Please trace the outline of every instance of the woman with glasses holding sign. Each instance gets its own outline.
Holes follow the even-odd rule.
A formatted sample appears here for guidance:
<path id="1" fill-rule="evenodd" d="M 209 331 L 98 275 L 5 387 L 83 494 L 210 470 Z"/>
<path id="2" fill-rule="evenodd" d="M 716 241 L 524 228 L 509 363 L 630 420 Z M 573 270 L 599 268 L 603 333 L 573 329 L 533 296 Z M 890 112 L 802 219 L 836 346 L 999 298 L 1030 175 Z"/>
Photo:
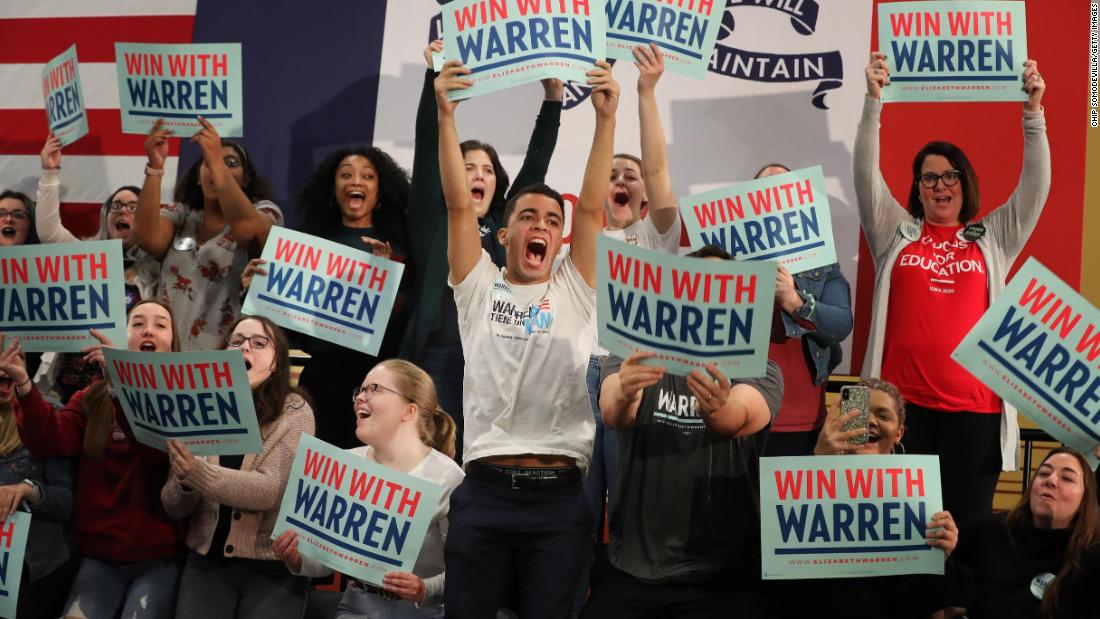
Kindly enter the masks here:
<path id="1" fill-rule="evenodd" d="M 378 464 L 442 486 L 443 490 L 412 572 L 388 572 L 381 588 L 352 579 L 337 610 L 336 619 L 419 619 L 444 617 L 443 594 L 445 579 L 443 549 L 447 533 L 447 518 L 451 493 L 462 481 L 464 474 L 453 460 L 455 448 L 455 423 L 439 406 L 433 382 L 424 370 L 404 360 L 387 360 L 376 365 L 353 394 L 357 438 L 366 445 L 348 451 Z M 274 541 L 274 552 L 292 572 L 313 577 L 327 576 L 333 572 L 314 559 L 299 554 L 297 534 L 289 529 Z"/>
<path id="2" fill-rule="evenodd" d="M 167 443 L 172 472 L 160 495 L 167 513 L 176 518 L 190 518 L 186 544 L 191 548 L 180 585 L 176 617 L 224 618 L 251 617 L 299 619 L 305 607 L 306 581 L 287 573 L 272 551 L 271 536 L 301 433 L 313 434 L 314 427 L 313 412 L 303 392 L 291 384 L 287 339 L 282 330 L 264 317 L 243 317 L 233 325 L 225 348 L 242 351 L 263 441 L 261 453 L 254 455 L 196 457 L 178 440 Z"/>
<path id="3" fill-rule="evenodd" d="M 184 537 L 181 525 L 166 514 L 158 494 L 170 467 L 163 451 L 138 443 L 129 432 L 125 417 L 106 380 L 101 380 L 75 394 L 65 406 L 56 410 L 32 384 L 23 361 L 17 337 L 0 352 L 0 369 L 14 381 L 17 399 L 16 418 L 20 438 L 29 453 L 38 458 L 63 457 L 75 459 L 72 535 L 83 557 L 62 614 L 68 618 L 97 619 L 103 617 L 171 617 L 175 601 L 180 568 L 178 554 Z M 143 352 L 179 352 L 179 339 L 170 310 L 156 301 L 140 301 L 127 315 L 127 350 Z M 102 347 L 113 345 L 95 330 L 91 331 L 103 343 L 86 349 L 86 362 L 103 364 Z"/>
<path id="4" fill-rule="evenodd" d="M 135 221 L 138 246 L 161 263 L 160 300 L 172 307 L 181 328 L 180 339 L 184 350 L 206 350 L 218 348 L 223 343 L 240 311 L 241 274 L 250 257 L 259 257 L 271 226 L 282 224 L 282 211 L 268 199 L 271 194 L 266 182 L 259 176 L 248 153 L 241 144 L 220 138 L 213 125 L 200 117 L 203 128 L 190 138 L 199 146 L 203 155 L 177 181 L 172 204 L 160 206 L 161 184 L 173 130 L 165 128 L 163 119 L 157 119 L 144 143 L 148 158 Z"/>
<path id="5" fill-rule="evenodd" d="M 140 300 L 154 297 L 160 277 L 160 264 L 143 251 L 136 243 L 135 224 L 140 188 L 128 185 L 119 188 L 109 196 L 100 209 L 99 228 L 96 234 L 85 240 L 121 240 L 123 247 L 127 311 Z M 81 241 L 62 225 L 60 210 L 60 178 L 62 159 L 60 139 L 50 132 L 41 154 L 42 173 L 37 187 L 35 227 L 38 237 L 44 243 L 67 243 Z M 82 363 L 82 355 L 74 353 L 44 355 L 40 371 L 47 377 L 38 381 L 44 392 L 53 392 L 61 402 L 67 402 L 73 393 L 88 386 L 96 379 L 101 377 L 98 366 Z"/>
<path id="6" fill-rule="evenodd" d="M 979 183 L 974 169 L 960 147 L 947 142 L 929 142 L 913 159 L 913 178 L 904 207 L 895 200 L 879 169 L 880 92 L 889 82 L 890 71 L 886 55 L 875 51 L 866 70 L 867 95 L 857 133 L 854 156 L 854 177 L 860 218 L 875 265 L 876 281 L 869 340 L 863 370 L 865 376 L 880 377 L 898 386 L 909 405 L 909 430 L 903 443 L 910 453 L 940 455 L 944 505 L 961 524 L 990 511 L 1000 469 L 1015 470 L 1018 438 L 1016 415 L 987 387 L 949 359 L 952 352 L 1003 289 L 1009 269 L 1035 227 L 1048 194 L 1051 174 L 1049 148 L 1041 99 L 1046 88 L 1035 61 L 1025 63 L 1022 82 L 1028 97 L 1023 110 L 1024 156 L 1019 183 L 1007 202 L 979 219 Z"/>

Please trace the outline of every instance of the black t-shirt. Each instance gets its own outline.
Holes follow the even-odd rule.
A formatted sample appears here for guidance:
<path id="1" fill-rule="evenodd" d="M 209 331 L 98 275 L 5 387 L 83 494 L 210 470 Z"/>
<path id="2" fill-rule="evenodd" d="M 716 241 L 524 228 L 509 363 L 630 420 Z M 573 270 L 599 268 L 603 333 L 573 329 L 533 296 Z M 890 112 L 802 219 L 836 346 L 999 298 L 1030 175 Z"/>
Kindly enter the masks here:
<path id="1" fill-rule="evenodd" d="M 619 490 L 617 503 L 612 507 L 610 559 L 615 567 L 647 582 L 661 582 L 682 577 L 749 568 L 759 569 L 758 460 L 762 450 L 764 432 L 736 438 L 710 432 L 699 415 L 685 377 L 666 374 L 657 384 L 644 390 L 633 426 L 619 431 Z M 765 398 L 773 420 L 782 402 L 783 380 L 778 366 L 769 360 L 764 378 L 732 380 L 733 384 L 750 384 Z M 620 370 L 623 359 L 610 355 L 603 363 L 600 382 Z"/>

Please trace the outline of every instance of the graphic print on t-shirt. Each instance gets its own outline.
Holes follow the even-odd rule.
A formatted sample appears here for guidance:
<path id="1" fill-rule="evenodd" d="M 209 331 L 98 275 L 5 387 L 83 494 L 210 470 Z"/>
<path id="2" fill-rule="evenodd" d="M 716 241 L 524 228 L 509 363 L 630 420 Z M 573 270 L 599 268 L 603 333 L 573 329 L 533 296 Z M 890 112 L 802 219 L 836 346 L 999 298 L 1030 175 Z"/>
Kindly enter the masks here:
<path id="1" fill-rule="evenodd" d="M 704 423 L 698 412 L 696 398 L 689 394 L 678 394 L 675 390 L 667 389 L 663 385 L 658 388 L 654 409 L 652 413 L 655 423 L 670 426 L 687 434 L 702 428 Z"/>
<path id="2" fill-rule="evenodd" d="M 544 295 L 537 304 L 533 303 L 525 307 L 517 303 L 512 293 L 511 286 L 500 276 L 491 286 L 491 305 L 489 317 L 495 335 L 506 339 L 525 340 L 534 333 L 549 333 L 553 320 L 553 315 L 549 298 Z M 515 327 L 523 327 L 522 336 L 515 332 Z"/>
<path id="3" fill-rule="evenodd" d="M 955 294 L 959 287 L 966 285 L 976 279 L 984 280 L 986 276 L 984 259 L 979 249 L 975 243 L 964 238 L 958 232 L 963 228 L 954 226 L 937 226 L 926 223 L 920 240 L 910 244 L 901 251 L 894 269 L 921 270 L 927 279 L 929 292 L 940 294 Z"/>

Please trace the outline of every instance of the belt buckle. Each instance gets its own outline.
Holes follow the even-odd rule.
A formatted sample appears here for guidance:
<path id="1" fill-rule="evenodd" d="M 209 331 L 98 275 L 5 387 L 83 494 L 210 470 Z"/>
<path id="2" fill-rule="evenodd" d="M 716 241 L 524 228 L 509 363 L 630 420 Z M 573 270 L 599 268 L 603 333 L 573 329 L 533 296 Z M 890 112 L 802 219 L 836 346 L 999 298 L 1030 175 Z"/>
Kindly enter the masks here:
<path id="1" fill-rule="evenodd" d="M 510 473 L 510 486 L 512 490 L 521 490 L 522 488 L 518 485 L 517 480 L 523 480 L 536 479 L 530 475 L 526 473 Z"/>

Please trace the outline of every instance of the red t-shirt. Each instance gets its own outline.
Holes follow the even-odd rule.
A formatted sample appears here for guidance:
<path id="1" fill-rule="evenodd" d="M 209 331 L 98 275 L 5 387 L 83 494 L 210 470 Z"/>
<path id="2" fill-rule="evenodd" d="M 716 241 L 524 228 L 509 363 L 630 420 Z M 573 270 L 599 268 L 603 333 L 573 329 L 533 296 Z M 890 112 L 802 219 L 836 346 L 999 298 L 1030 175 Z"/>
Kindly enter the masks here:
<path id="1" fill-rule="evenodd" d="M 781 368 L 784 380 L 783 398 L 780 410 L 771 427 L 771 432 L 807 432 L 820 426 L 825 416 L 824 395 L 827 384 L 814 385 L 814 375 L 806 355 L 804 344 L 800 338 L 788 338 L 780 312 L 783 311 L 776 305 L 773 315 L 773 320 L 768 357 Z"/>
<path id="2" fill-rule="evenodd" d="M 984 257 L 976 243 L 964 239 L 959 232 L 964 226 L 939 226 L 925 222 L 921 238 L 901 251 L 892 271 L 881 377 L 897 386 L 905 398 L 918 406 L 940 410 L 996 413 L 1001 411 L 1000 399 L 949 356 L 988 308 L 988 279 Z"/>

